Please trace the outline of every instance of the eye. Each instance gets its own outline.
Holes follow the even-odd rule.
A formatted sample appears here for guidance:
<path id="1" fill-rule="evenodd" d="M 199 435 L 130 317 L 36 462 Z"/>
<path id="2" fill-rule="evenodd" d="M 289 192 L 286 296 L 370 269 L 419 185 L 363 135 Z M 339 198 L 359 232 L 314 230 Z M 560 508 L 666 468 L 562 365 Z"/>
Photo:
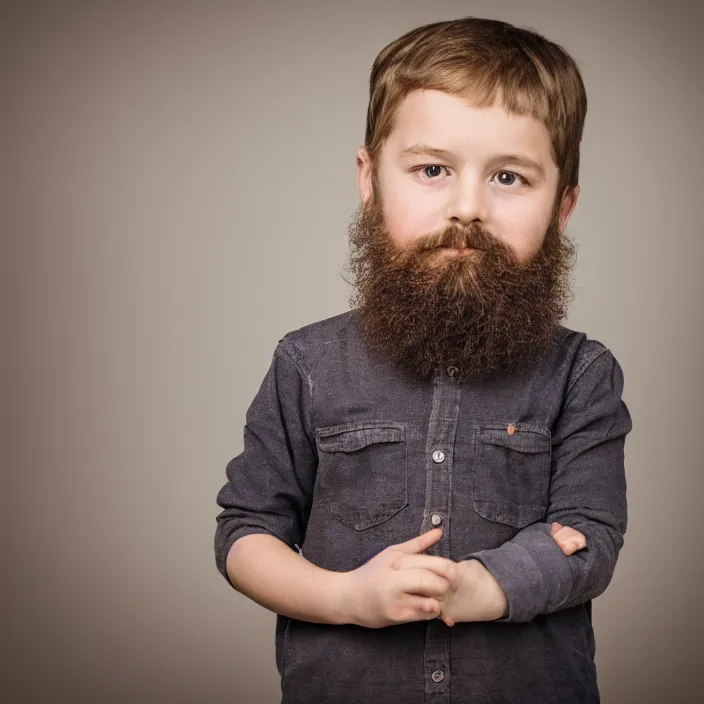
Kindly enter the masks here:
<path id="1" fill-rule="evenodd" d="M 527 181 L 520 175 L 510 171 L 503 170 L 497 173 L 495 177 L 497 183 L 503 186 L 511 187 L 517 183 L 527 185 Z"/>
<path id="2" fill-rule="evenodd" d="M 436 179 L 443 174 L 443 169 L 447 170 L 446 167 L 440 165 L 434 164 L 436 165 L 429 165 L 421 167 L 420 170 L 422 171 L 423 175 L 432 180 Z"/>

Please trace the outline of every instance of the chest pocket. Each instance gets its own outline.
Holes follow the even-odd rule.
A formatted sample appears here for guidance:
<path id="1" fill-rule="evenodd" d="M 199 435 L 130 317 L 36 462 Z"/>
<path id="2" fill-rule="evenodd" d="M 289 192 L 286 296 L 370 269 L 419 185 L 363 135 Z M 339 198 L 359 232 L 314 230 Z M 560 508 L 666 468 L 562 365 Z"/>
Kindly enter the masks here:
<path id="1" fill-rule="evenodd" d="M 551 457 L 551 435 L 549 429 L 539 426 L 521 424 L 491 423 L 476 427 L 475 438 L 473 478 L 473 507 L 476 513 L 489 520 L 521 528 L 543 518 L 547 509 L 549 492 Z"/>
<path id="2" fill-rule="evenodd" d="M 379 524 L 389 519 L 408 505 L 407 482 L 407 450 L 404 424 L 386 421 L 362 421 L 321 428 L 316 431 L 319 461 L 318 468 L 319 483 L 316 497 L 335 518 L 356 530 L 363 530 Z"/>

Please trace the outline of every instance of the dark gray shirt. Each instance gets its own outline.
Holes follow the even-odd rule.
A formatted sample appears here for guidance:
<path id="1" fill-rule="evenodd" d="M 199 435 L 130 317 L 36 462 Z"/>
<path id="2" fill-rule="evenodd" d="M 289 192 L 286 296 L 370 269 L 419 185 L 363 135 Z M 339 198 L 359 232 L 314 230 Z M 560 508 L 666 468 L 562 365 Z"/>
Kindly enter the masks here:
<path id="1" fill-rule="evenodd" d="M 509 614 L 499 621 L 446 625 L 438 619 L 376 629 L 310 623 L 277 616 L 276 663 L 282 678 L 283 704 L 445 704 L 598 703 L 590 600 L 606 590 L 627 528 L 624 441 L 632 422 L 622 398 L 623 376 L 619 364 L 603 344 L 560 326 L 551 355 L 528 371 L 488 383 L 456 383 L 456 368 L 438 369 L 431 382 L 409 382 L 389 365 L 368 357 L 354 311 L 292 331 L 279 342 L 266 376 L 247 413 L 243 452 L 227 465 L 227 482 L 219 494 L 215 550 L 217 567 L 227 580 L 226 557 L 233 542 L 246 534 L 266 532 L 301 550 L 307 560 L 327 570 L 352 571 L 386 546 L 403 542 L 439 524 L 444 528 L 442 540 L 426 552 L 455 560 L 478 559 L 500 583 L 508 598 Z M 549 535 L 552 520 L 584 532 L 589 546 L 568 558 Z"/>

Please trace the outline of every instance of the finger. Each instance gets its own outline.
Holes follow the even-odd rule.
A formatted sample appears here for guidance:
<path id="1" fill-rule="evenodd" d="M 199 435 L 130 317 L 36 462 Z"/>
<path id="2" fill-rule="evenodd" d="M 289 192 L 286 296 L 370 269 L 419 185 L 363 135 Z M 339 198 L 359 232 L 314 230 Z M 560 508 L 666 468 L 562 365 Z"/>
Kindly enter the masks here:
<path id="1" fill-rule="evenodd" d="M 431 620 L 439 617 L 441 610 L 440 604 L 436 599 L 413 595 L 409 595 L 404 602 L 402 613 L 403 618 L 408 621 L 425 620 Z"/>
<path id="2" fill-rule="evenodd" d="M 568 540 L 558 544 L 562 551 L 567 557 L 575 553 L 578 549 L 577 545 L 571 540 Z"/>
<path id="3" fill-rule="evenodd" d="M 562 528 L 563 526 L 559 523 L 554 521 L 551 525 L 551 536 L 554 537 L 556 532 Z"/>
<path id="4" fill-rule="evenodd" d="M 569 555 L 573 554 L 578 551 L 585 548 L 587 545 L 586 537 L 580 532 L 568 527 L 564 527 L 553 536 L 553 537 L 562 550 L 564 554 Z"/>
<path id="5" fill-rule="evenodd" d="M 586 537 L 579 531 L 570 527 L 563 526 L 561 529 L 557 531 L 553 537 L 554 538 L 559 541 L 571 540 L 582 547 L 586 547 Z"/>
<path id="6" fill-rule="evenodd" d="M 402 553 L 395 562 L 396 569 L 428 569 L 450 581 L 454 580 L 456 576 L 457 566 L 455 562 L 449 559 L 437 556 L 422 554 L 412 554 Z"/>
<path id="7" fill-rule="evenodd" d="M 410 569 L 397 572 L 398 578 L 397 585 L 399 589 L 405 593 L 429 597 L 441 597 L 446 593 L 450 585 L 450 581 L 429 570 L 419 569 Z"/>
<path id="8" fill-rule="evenodd" d="M 453 619 L 447 615 L 443 614 L 440 618 L 448 627 L 451 627 L 455 625 L 455 623 Z"/>
<path id="9" fill-rule="evenodd" d="M 568 539 L 558 543 L 561 549 L 565 555 L 569 556 L 580 550 L 584 547 L 578 543 L 573 539 Z"/>
<path id="10" fill-rule="evenodd" d="M 442 535 L 442 528 L 434 528 L 433 529 L 402 543 L 400 543 L 394 546 L 395 548 L 408 553 L 420 553 L 424 551 L 439 540 Z"/>

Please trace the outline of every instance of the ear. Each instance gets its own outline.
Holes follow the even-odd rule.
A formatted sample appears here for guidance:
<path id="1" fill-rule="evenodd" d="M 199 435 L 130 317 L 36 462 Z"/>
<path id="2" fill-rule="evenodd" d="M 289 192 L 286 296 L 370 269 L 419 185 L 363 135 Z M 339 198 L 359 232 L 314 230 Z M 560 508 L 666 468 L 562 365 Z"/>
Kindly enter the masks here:
<path id="1" fill-rule="evenodd" d="M 580 190 L 579 185 L 572 187 L 566 187 L 563 194 L 560 206 L 558 226 L 560 234 L 564 233 L 569 220 L 576 205 Z"/>
<path id="2" fill-rule="evenodd" d="M 364 205 L 372 198 L 373 192 L 373 185 L 372 181 L 373 171 L 371 158 L 366 148 L 363 146 L 358 149 L 356 158 L 357 176 L 360 193 Z"/>

